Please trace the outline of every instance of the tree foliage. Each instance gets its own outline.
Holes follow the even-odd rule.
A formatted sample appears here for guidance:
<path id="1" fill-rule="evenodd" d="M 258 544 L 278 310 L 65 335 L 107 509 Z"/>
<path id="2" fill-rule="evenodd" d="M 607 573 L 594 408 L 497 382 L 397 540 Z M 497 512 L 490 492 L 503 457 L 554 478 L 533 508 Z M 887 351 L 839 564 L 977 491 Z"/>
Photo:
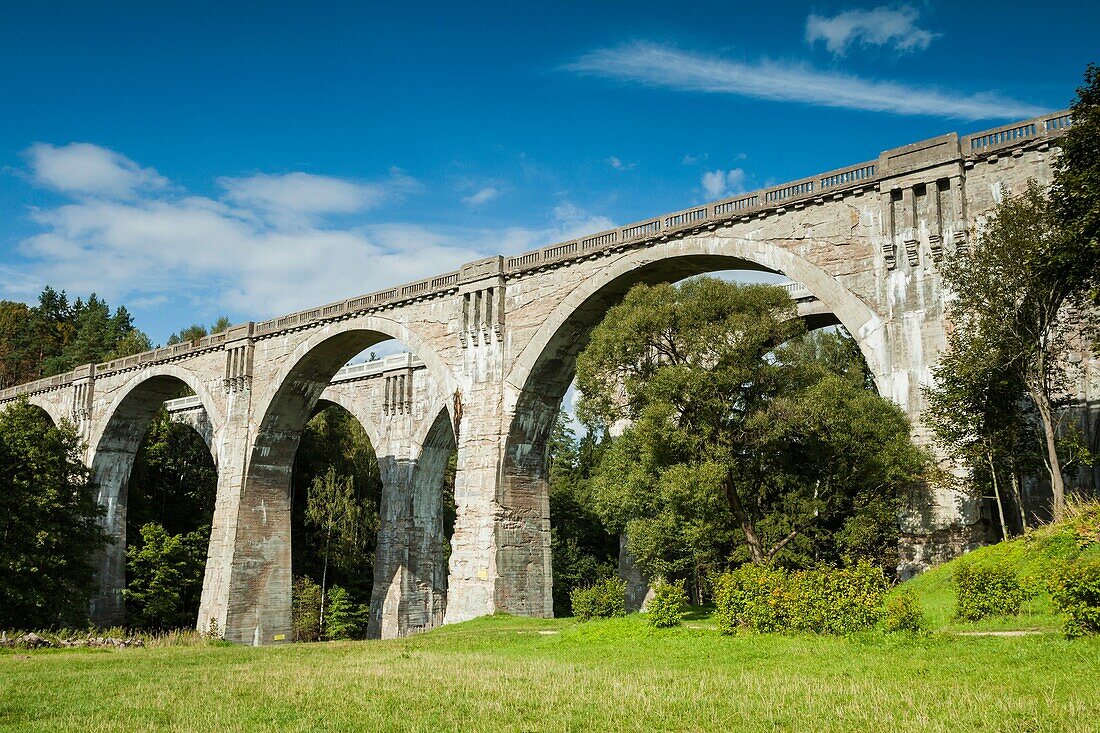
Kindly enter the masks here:
<path id="1" fill-rule="evenodd" d="M 193 626 L 201 596 L 209 537 L 209 526 L 182 534 L 169 534 L 160 523 L 150 522 L 140 527 L 141 542 L 127 547 L 127 567 L 128 581 L 125 593 L 128 624 L 146 629 L 167 629 Z"/>
<path id="2" fill-rule="evenodd" d="M 88 602 L 95 589 L 91 560 L 108 539 L 97 522 L 104 512 L 97 503 L 89 472 L 81 460 L 77 431 L 67 424 L 55 427 L 40 409 L 32 406 L 23 398 L 0 413 L 0 578 L 0 627 L 40 628 L 46 626 L 80 625 L 85 620 Z"/>
<path id="3" fill-rule="evenodd" d="M 321 411 L 308 423 L 302 435 L 295 461 L 292 483 L 294 487 L 292 553 L 295 576 L 324 577 L 327 584 L 338 585 L 347 590 L 355 603 L 369 603 L 370 599 L 381 495 L 381 480 L 377 457 L 363 428 L 353 416 L 342 408 L 333 406 Z M 340 528 L 336 546 L 332 545 L 321 525 L 309 518 L 310 497 L 318 480 L 325 481 L 331 468 L 336 484 L 349 480 L 356 521 Z M 325 559 L 326 542 L 329 546 L 327 569 Z"/>
<path id="4" fill-rule="evenodd" d="M 0 388 L 62 373 L 87 363 L 98 363 L 147 350 L 153 347 L 147 336 L 134 327 L 132 317 L 125 307 L 119 307 L 112 312 L 108 304 L 93 293 L 86 301 L 79 298 L 71 305 L 65 292 L 58 292 L 47 285 L 42 292 L 35 307 L 10 301 L 0 301 Z"/>
<path id="5" fill-rule="evenodd" d="M 870 557 L 883 564 L 894 564 L 897 492 L 920 476 L 926 457 L 910 443 L 908 421 L 898 408 L 869 391 L 866 370 L 846 362 L 839 370 L 820 354 L 856 353 L 847 346 L 783 345 L 804 331 L 791 299 L 778 287 L 738 285 L 703 277 L 678 285 L 637 286 L 608 314 L 577 361 L 583 419 L 598 425 L 630 425 L 612 442 L 594 477 L 596 505 L 611 529 L 627 532 L 638 565 L 651 577 L 703 577 L 745 561 L 764 563 L 777 560 L 794 565 Z"/>
<path id="6" fill-rule="evenodd" d="M 1028 450 L 1019 451 L 1030 421 L 1019 403 L 1024 400 L 1039 419 L 1038 439 L 1053 493 L 1053 513 L 1059 519 L 1065 507 L 1065 471 L 1068 461 L 1090 459 L 1076 440 L 1059 440 L 1067 393 L 1065 354 L 1075 325 L 1075 312 L 1067 307 L 1076 286 L 1070 270 L 1051 266 L 1052 258 L 1063 260 L 1061 253 L 1072 247 L 1046 193 L 1032 181 L 1021 194 L 1005 198 L 990 217 L 972 250 L 961 250 L 946 258 L 941 268 L 944 283 L 955 295 L 948 308 L 952 326 L 948 353 L 935 373 L 936 385 L 930 392 L 930 422 L 949 451 L 972 462 L 977 455 L 987 464 L 993 484 L 1002 470 L 1016 477 L 1019 462 L 1027 460 Z"/>
<path id="7" fill-rule="evenodd" d="M 551 544 L 553 576 L 553 602 L 555 615 L 568 615 L 570 611 L 570 595 L 574 589 L 615 575 L 618 550 L 618 537 L 606 529 L 595 508 L 592 493 L 591 477 L 602 454 L 603 441 L 590 431 L 578 440 L 571 426 L 568 415 L 562 411 L 556 424 L 549 447 L 549 495 L 551 518 Z"/>

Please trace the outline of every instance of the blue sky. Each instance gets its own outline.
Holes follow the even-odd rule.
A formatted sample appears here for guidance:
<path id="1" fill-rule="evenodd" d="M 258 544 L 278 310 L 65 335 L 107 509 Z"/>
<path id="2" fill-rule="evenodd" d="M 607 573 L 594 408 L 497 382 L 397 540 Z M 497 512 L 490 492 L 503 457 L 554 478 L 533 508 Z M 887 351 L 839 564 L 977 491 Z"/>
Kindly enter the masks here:
<path id="1" fill-rule="evenodd" d="M 872 158 L 881 150 L 953 130 L 967 132 L 1067 106 L 1089 60 L 1100 60 L 1100 4 L 985 2 L 649 3 L 318 3 L 161 1 L 100 3 L 4 3 L 0 10 L 0 298 L 33 301 L 44 283 L 82 295 L 92 290 L 132 308 L 138 325 L 159 342 L 181 326 L 227 314 L 235 321 L 256 320 L 444 271 L 482 255 L 527 249 L 714 198 Z"/>

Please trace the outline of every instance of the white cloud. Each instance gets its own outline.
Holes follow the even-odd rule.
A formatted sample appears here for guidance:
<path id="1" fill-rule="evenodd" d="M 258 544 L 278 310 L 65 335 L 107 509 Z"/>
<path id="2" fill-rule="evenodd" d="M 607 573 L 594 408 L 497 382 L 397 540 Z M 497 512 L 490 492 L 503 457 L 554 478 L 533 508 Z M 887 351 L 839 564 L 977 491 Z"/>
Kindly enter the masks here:
<path id="1" fill-rule="evenodd" d="M 940 35 L 918 27 L 919 11 L 907 5 L 894 8 L 880 7 L 869 10 L 858 9 L 845 11 L 831 17 L 810 14 L 806 24 L 806 41 L 811 44 L 819 40 L 824 41 L 828 50 L 835 55 L 844 55 L 851 44 L 882 46 L 890 45 L 899 52 L 921 51 L 926 49 L 934 39 Z"/>
<path id="2" fill-rule="evenodd" d="M 24 152 L 35 181 L 39 184 L 68 194 L 108 196 L 118 198 L 130 198 L 139 192 L 162 188 L 167 181 L 152 168 L 142 168 L 128 158 L 116 152 L 88 143 L 73 143 L 63 146 L 55 146 L 45 143 L 36 143 Z"/>
<path id="3" fill-rule="evenodd" d="M 495 199 L 499 196 L 500 192 L 496 187 L 489 186 L 481 188 L 477 191 L 469 196 L 463 198 L 462 201 L 470 206 L 479 206 Z"/>
<path id="4" fill-rule="evenodd" d="M 574 72 L 680 91 L 731 94 L 761 99 L 798 102 L 820 106 L 911 115 L 928 115 L 971 120 L 1033 117 L 1043 113 L 1043 108 L 988 93 L 968 94 L 917 87 L 891 82 L 867 80 L 851 75 L 766 60 L 750 63 L 737 62 L 719 57 L 685 52 L 672 47 L 646 43 L 636 43 L 591 52 L 564 68 Z"/>
<path id="5" fill-rule="evenodd" d="M 707 160 L 708 156 L 707 152 L 699 155 L 694 155 L 686 154 L 682 160 L 682 165 L 689 166 Z"/>
<path id="6" fill-rule="evenodd" d="M 605 161 L 612 169 L 623 171 L 630 170 L 636 167 L 637 163 L 624 163 L 619 157 L 611 156 L 605 159 Z"/>
<path id="7" fill-rule="evenodd" d="M 97 187 L 69 187 L 70 202 L 32 212 L 31 218 L 42 230 L 18 245 L 23 262 L 0 264 L 0 296 L 31 300 L 45 283 L 76 293 L 95 291 L 114 302 L 170 307 L 200 303 L 210 309 L 261 319 L 439 274 L 486 255 L 532 249 L 612 226 L 610 221 L 567 204 L 558 204 L 545 227 L 496 229 L 432 227 L 401 223 L 360 221 L 358 226 L 334 227 L 326 217 L 363 211 L 374 203 L 363 187 L 381 185 L 389 196 L 417 185 L 404 173 L 392 171 L 384 184 L 365 184 L 299 173 L 218 179 L 224 192 L 219 198 L 192 195 L 162 179 L 156 187 Z M 102 148 L 94 157 L 109 160 L 129 160 Z M 35 180 L 54 189 L 59 186 L 35 175 Z M 119 190 L 133 195 L 120 199 Z"/>
<path id="8" fill-rule="evenodd" d="M 743 169 L 736 168 L 726 171 L 722 169 L 706 172 L 702 175 L 701 182 L 708 199 L 710 200 L 723 198 L 745 192 L 746 175 Z"/>
<path id="9" fill-rule="evenodd" d="M 218 182 L 226 191 L 226 198 L 235 204 L 270 211 L 279 211 L 313 215 L 335 213 L 352 213 L 376 206 L 382 202 L 386 195 L 386 189 L 380 184 L 353 183 L 342 179 L 298 172 L 278 175 L 258 174 L 243 178 L 221 178 Z"/>

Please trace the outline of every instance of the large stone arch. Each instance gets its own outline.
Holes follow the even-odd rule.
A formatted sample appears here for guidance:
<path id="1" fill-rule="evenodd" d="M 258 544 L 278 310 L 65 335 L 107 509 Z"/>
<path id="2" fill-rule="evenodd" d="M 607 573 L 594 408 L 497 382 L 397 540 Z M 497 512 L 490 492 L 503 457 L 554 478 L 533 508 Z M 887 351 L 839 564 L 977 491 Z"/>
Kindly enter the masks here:
<path id="1" fill-rule="evenodd" d="M 428 342 L 411 329 L 397 321 L 377 316 L 364 316 L 353 320 L 333 322 L 315 331 L 296 347 L 262 393 L 253 402 L 252 412 L 258 419 L 266 415 L 278 393 L 284 389 L 288 380 L 296 376 L 311 378 L 322 376 L 326 386 L 336 372 L 358 353 L 377 343 L 392 339 L 400 341 L 425 364 L 431 376 L 445 393 L 454 392 L 455 379 L 450 369 Z"/>
<path id="2" fill-rule="evenodd" d="M 153 416 L 167 400 L 177 397 L 182 388 L 189 389 L 197 395 L 210 418 L 216 436 L 222 423 L 222 411 L 201 380 L 188 370 L 173 364 L 163 364 L 141 370 L 114 391 L 102 416 L 94 422 L 88 441 L 89 462 L 97 485 L 97 500 L 107 510 L 102 522 L 112 541 L 100 552 L 95 564 L 99 586 L 88 613 L 92 620 L 103 626 L 122 624 L 125 619 L 122 592 L 125 586 L 127 487 L 138 449 Z M 217 455 L 213 455 L 215 466 L 218 466 Z"/>
<path id="3" fill-rule="evenodd" d="M 833 276 L 788 249 L 767 241 L 710 234 L 693 236 L 626 253 L 611 264 L 578 281 L 577 286 L 551 312 L 542 326 L 516 359 L 506 380 L 506 385 L 521 390 L 529 386 L 532 374 L 557 357 L 563 346 L 576 355 L 586 342 L 587 333 L 634 284 L 676 281 L 690 276 L 730 269 L 754 270 L 782 274 L 801 283 L 826 307 L 857 341 L 876 379 L 889 373 L 888 359 L 882 347 L 884 324 L 882 317 L 860 297 L 846 288 Z"/>
<path id="4" fill-rule="evenodd" d="M 291 471 L 302 430 L 331 379 L 352 357 L 376 343 L 397 338 L 424 362 L 431 377 L 446 391 L 453 391 L 454 378 L 434 350 L 416 332 L 391 319 L 372 316 L 326 325 L 298 344 L 250 408 L 253 435 L 246 453 L 234 527 L 236 537 L 228 574 L 230 579 L 221 626 L 227 639 L 255 644 L 290 640 L 291 626 L 290 596 L 292 580 L 290 522 Z M 199 619 L 221 615 L 211 609 L 200 615 Z M 402 456 L 394 460 L 407 461 L 412 459 Z"/>
<path id="5" fill-rule="evenodd" d="M 529 568 L 508 590 L 521 601 L 525 613 L 550 616 L 552 574 L 549 543 L 550 520 L 546 468 L 547 446 L 563 397 L 574 377 L 576 356 L 586 344 L 591 331 L 634 284 L 674 281 L 707 272 L 740 269 L 779 273 L 803 283 L 857 340 L 878 385 L 886 383 L 890 369 L 883 347 L 884 321 L 868 304 L 819 267 L 787 249 L 767 241 L 708 233 L 665 242 L 645 249 L 629 251 L 577 281 L 575 288 L 559 302 L 514 362 L 504 384 L 505 439 L 497 498 L 510 528 L 498 532 L 498 567 Z"/>

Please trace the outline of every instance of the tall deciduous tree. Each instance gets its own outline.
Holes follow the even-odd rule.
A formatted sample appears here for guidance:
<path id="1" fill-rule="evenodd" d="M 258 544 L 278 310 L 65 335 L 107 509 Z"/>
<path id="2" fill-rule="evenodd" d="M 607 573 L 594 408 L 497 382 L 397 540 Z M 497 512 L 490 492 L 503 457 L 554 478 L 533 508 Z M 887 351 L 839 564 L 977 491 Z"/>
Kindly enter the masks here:
<path id="1" fill-rule="evenodd" d="M 1065 307 L 1077 286 L 1069 271 L 1050 267 L 1051 254 L 1067 249 L 1066 233 L 1055 216 L 1049 198 L 1033 181 L 1022 193 L 1004 199 L 987 222 L 974 247 L 946 258 L 941 269 L 945 284 L 955 295 L 948 308 L 954 331 L 967 336 L 955 337 L 956 345 L 965 346 L 966 359 L 974 361 L 976 379 L 985 380 L 990 389 L 1002 389 L 1016 383 L 1024 388 L 1018 398 L 1029 399 L 1039 417 L 1044 455 L 1053 495 L 1053 515 L 1060 520 L 1065 508 L 1065 482 L 1059 446 L 1059 401 L 1065 390 L 1065 366 L 1062 357 L 1066 350 L 1070 314 Z M 975 415 L 989 409 L 978 402 L 986 398 L 975 385 L 955 392 L 958 398 L 970 397 L 956 408 Z M 1001 432 L 991 424 L 973 427 L 988 438 Z M 1004 414 L 986 416 L 995 423 L 1004 420 Z M 1000 399 L 1013 400 L 1012 393 L 1000 395 Z M 941 385 L 946 375 L 941 368 Z"/>
<path id="2" fill-rule="evenodd" d="M 91 557 L 109 540 L 97 522 L 104 512 L 96 501 L 89 472 L 80 459 L 79 437 L 71 425 L 53 426 L 41 410 L 28 404 L 24 398 L 0 413 L 0 578 L 0 626 L 34 628 L 84 623 L 88 603 L 95 587 Z"/>
<path id="3" fill-rule="evenodd" d="M 794 304 L 782 289 L 765 286 L 743 286 L 705 277 L 679 285 L 637 286 L 593 332 L 590 344 L 578 359 L 577 383 L 584 396 L 579 408 L 586 421 L 606 425 L 631 423 L 611 445 L 596 474 L 597 500 L 613 529 L 628 527 L 632 551 L 649 575 L 680 576 L 704 565 L 719 568 L 739 561 L 738 545 L 743 547 L 752 563 L 772 562 L 781 552 L 817 554 L 813 537 L 817 527 L 830 526 L 829 535 L 838 535 L 854 512 L 884 513 L 874 497 L 883 498 L 890 524 L 895 524 L 892 500 L 898 489 L 920 475 L 924 455 L 910 443 L 907 421 L 899 409 L 868 390 L 863 369 L 834 375 L 813 347 L 779 348 L 804 331 Z M 846 535 L 854 540 L 862 534 L 853 524 Z"/>
<path id="4" fill-rule="evenodd" d="M 329 563 L 333 555 L 344 556 L 355 553 L 362 528 L 360 506 L 356 500 L 353 477 L 339 476 L 333 466 L 324 475 L 315 478 L 309 492 L 306 513 L 307 521 L 317 528 L 322 540 L 321 551 L 323 564 L 321 578 L 321 599 L 319 623 L 323 630 L 325 622 L 325 599 Z"/>
<path id="5" fill-rule="evenodd" d="M 1100 65 L 1090 64 L 1085 73 L 1085 83 L 1077 91 L 1077 96 L 1072 106 L 1072 125 L 1059 142 L 1062 152 L 1057 164 L 1052 191 L 1053 210 L 1068 235 L 1045 253 L 1045 265 L 1050 272 L 1049 277 L 1064 281 L 1075 295 L 1091 295 L 1095 299 L 1100 297 L 1097 289 L 1100 284 Z"/>

